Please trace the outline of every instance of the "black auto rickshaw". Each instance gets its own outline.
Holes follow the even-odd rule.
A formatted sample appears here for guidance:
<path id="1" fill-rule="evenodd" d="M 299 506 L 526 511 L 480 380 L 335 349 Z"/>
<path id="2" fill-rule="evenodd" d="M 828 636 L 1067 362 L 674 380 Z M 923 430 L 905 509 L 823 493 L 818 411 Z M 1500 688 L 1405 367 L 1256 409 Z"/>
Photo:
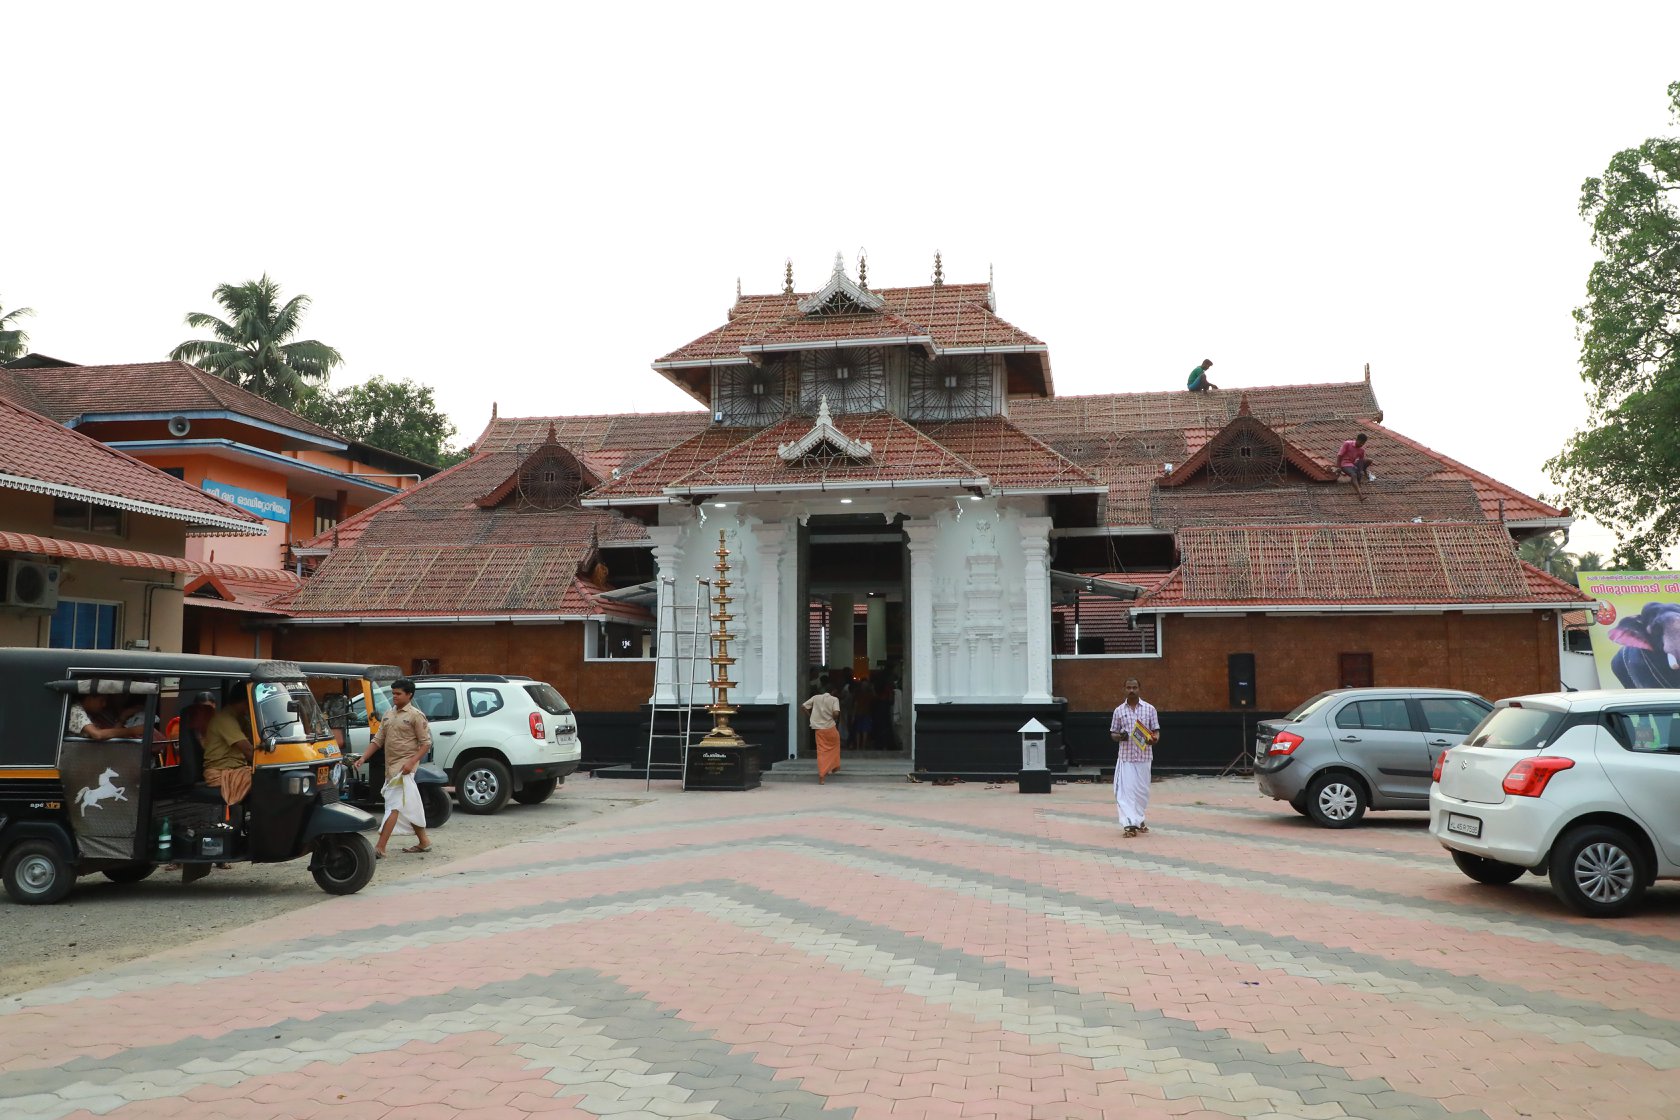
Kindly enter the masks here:
<path id="1" fill-rule="evenodd" d="M 347 760 L 338 787 L 341 800 L 382 818 L 385 754 L 376 754 L 363 769 L 356 764 L 386 713 L 393 707 L 391 684 L 403 674 L 395 666 L 302 661 L 299 666 L 305 673 Z M 429 754 L 413 775 L 423 803 L 427 828 L 440 828 L 451 816 L 453 804 L 448 792 L 449 775 L 430 761 Z"/>
<path id="2" fill-rule="evenodd" d="M 0 841 L 0 877 L 13 900 L 30 905 L 60 901 L 80 875 L 99 873 L 116 882 L 138 882 L 162 864 L 180 865 L 184 882 L 203 877 L 218 863 L 280 863 L 307 854 L 316 883 L 331 894 L 353 894 L 370 880 L 375 866 L 372 844 L 363 833 L 377 827 L 376 817 L 341 802 L 332 776 L 342 756 L 300 668 L 295 663 L 164 653 L 0 648 L 0 653 Z M 250 794 L 229 807 L 220 790 L 204 784 L 200 719 L 191 709 L 199 701 L 231 709 L 248 731 L 253 751 Z M 126 724 L 115 723 L 103 713 L 119 705 L 130 714 Z"/>

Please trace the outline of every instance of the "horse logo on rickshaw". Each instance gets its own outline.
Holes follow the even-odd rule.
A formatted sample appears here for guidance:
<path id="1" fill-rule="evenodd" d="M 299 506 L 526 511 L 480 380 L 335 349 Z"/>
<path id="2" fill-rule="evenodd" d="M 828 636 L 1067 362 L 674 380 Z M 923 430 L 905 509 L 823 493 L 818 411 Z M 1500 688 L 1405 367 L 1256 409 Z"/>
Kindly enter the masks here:
<path id="1" fill-rule="evenodd" d="M 79 802 L 81 816 L 85 817 L 86 811 L 89 807 L 102 809 L 100 802 L 113 799 L 127 802 L 126 787 L 115 785 L 113 779 L 119 774 L 114 768 L 106 768 L 100 776 L 98 784 L 94 787 L 84 787 L 78 793 L 75 799 Z"/>

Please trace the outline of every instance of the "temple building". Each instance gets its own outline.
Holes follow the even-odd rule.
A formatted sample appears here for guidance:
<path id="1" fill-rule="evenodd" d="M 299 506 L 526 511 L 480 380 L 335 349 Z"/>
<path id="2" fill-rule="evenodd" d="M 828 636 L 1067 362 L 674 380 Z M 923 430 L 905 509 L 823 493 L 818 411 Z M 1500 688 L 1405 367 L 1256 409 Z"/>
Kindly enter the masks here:
<path id="1" fill-rule="evenodd" d="M 740 729 L 762 748 L 765 766 L 810 750 L 798 705 L 824 670 L 895 682 L 894 724 L 873 742 L 931 773 L 994 774 L 1018 767 L 1020 725 L 1035 717 L 1051 726 L 1054 765 L 1113 759 L 1106 723 L 1127 676 L 1140 677 L 1186 767 L 1216 767 L 1241 748 L 1255 716 L 1285 710 L 1320 689 L 1362 684 L 1465 687 L 1493 697 L 1558 687 L 1562 611 L 1583 606 L 1581 593 L 1518 560 L 1518 539 L 1569 525 L 1570 516 L 1388 429 L 1369 380 L 1235 390 L 1056 396 L 1047 345 L 999 316 L 993 285 L 946 283 L 938 260 L 931 285 L 874 289 L 839 262 L 820 289 L 797 293 L 790 270 L 780 293 L 739 296 L 721 326 L 652 363 L 704 408 L 691 413 L 493 418 L 464 463 L 376 504 L 294 550 L 316 566 L 300 587 L 271 602 L 283 655 L 384 661 L 419 670 L 526 673 L 555 683 L 578 710 L 590 762 L 632 762 L 645 747 L 649 709 L 709 699 L 675 649 L 692 629 L 721 537 L 732 563 Z M 1379 477 L 1362 500 L 1335 469 L 1340 442 L 1362 432 Z"/>

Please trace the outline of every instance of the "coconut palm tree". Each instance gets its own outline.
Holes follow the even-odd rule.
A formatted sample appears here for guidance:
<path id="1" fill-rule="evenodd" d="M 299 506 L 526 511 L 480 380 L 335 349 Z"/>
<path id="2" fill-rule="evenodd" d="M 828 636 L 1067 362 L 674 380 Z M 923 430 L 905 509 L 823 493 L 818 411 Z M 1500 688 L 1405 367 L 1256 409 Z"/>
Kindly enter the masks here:
<path id="1" fill-rule="evenodd" d="M 30 308 L 15 308 L 9 311 L 0 310 L 0 362 L 10 361 L 25 355 L 28 342 L 28 334 L 17 327 L 17 320 L 34 314 Z"/>
<path id="2" fill-rule="evenodd" d="M 1567 567 L 1568 557 L 1555 533 L 1546 533 L 1531 537 L 1521 542 L 1518 550 L 1520 558 L 1535 567 L 1554 575 L 1565 575 L 1560 569 Z"/>
<path id="3" fill-rule="evenodd" d="M 290 409 L 306 394 L 310 383 L 324 382 L 332 370 L 343 361 L 340 353 L 317 340 L 292 340 L 311 299 L 300 294 L 282 303 L 279 284 L 265 274 L 260 279 L 236 285 L 221 284 L 212 295 L 225 311 L 227 318 L 194 311 L 184 318 L 190 328 L 209 331 L 215 338 L 184 341 L 171 352 L 171 358 L 191 362 L 212 373 Z"/>

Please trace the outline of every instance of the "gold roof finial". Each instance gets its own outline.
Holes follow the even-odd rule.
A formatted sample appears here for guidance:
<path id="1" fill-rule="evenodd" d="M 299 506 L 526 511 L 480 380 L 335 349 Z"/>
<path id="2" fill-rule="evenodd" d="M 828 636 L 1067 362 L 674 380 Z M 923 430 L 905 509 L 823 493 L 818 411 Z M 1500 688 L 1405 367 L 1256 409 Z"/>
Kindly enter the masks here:
<path id="1" fill-rule="evenodd" d="M 934 266 L 933 283 L 933 287 L 942 287 L 944 279 L 942 260 L 942 254 L 936 249 Z"/>
<path id="2" fill-rule="evenodd" d="M 865 290 L 868 290 L 867 275 L 867 265 L 866 250 L 860 247 L 858 258 L 859 272 L 858 283 L 859 287 Z"/>
<path id="3" fill-rule="evenodd" d="M 783 294 L 790 296 L 795 294 L 792 263 L 791 258 L 787 258 L 785 265 Z"/>

